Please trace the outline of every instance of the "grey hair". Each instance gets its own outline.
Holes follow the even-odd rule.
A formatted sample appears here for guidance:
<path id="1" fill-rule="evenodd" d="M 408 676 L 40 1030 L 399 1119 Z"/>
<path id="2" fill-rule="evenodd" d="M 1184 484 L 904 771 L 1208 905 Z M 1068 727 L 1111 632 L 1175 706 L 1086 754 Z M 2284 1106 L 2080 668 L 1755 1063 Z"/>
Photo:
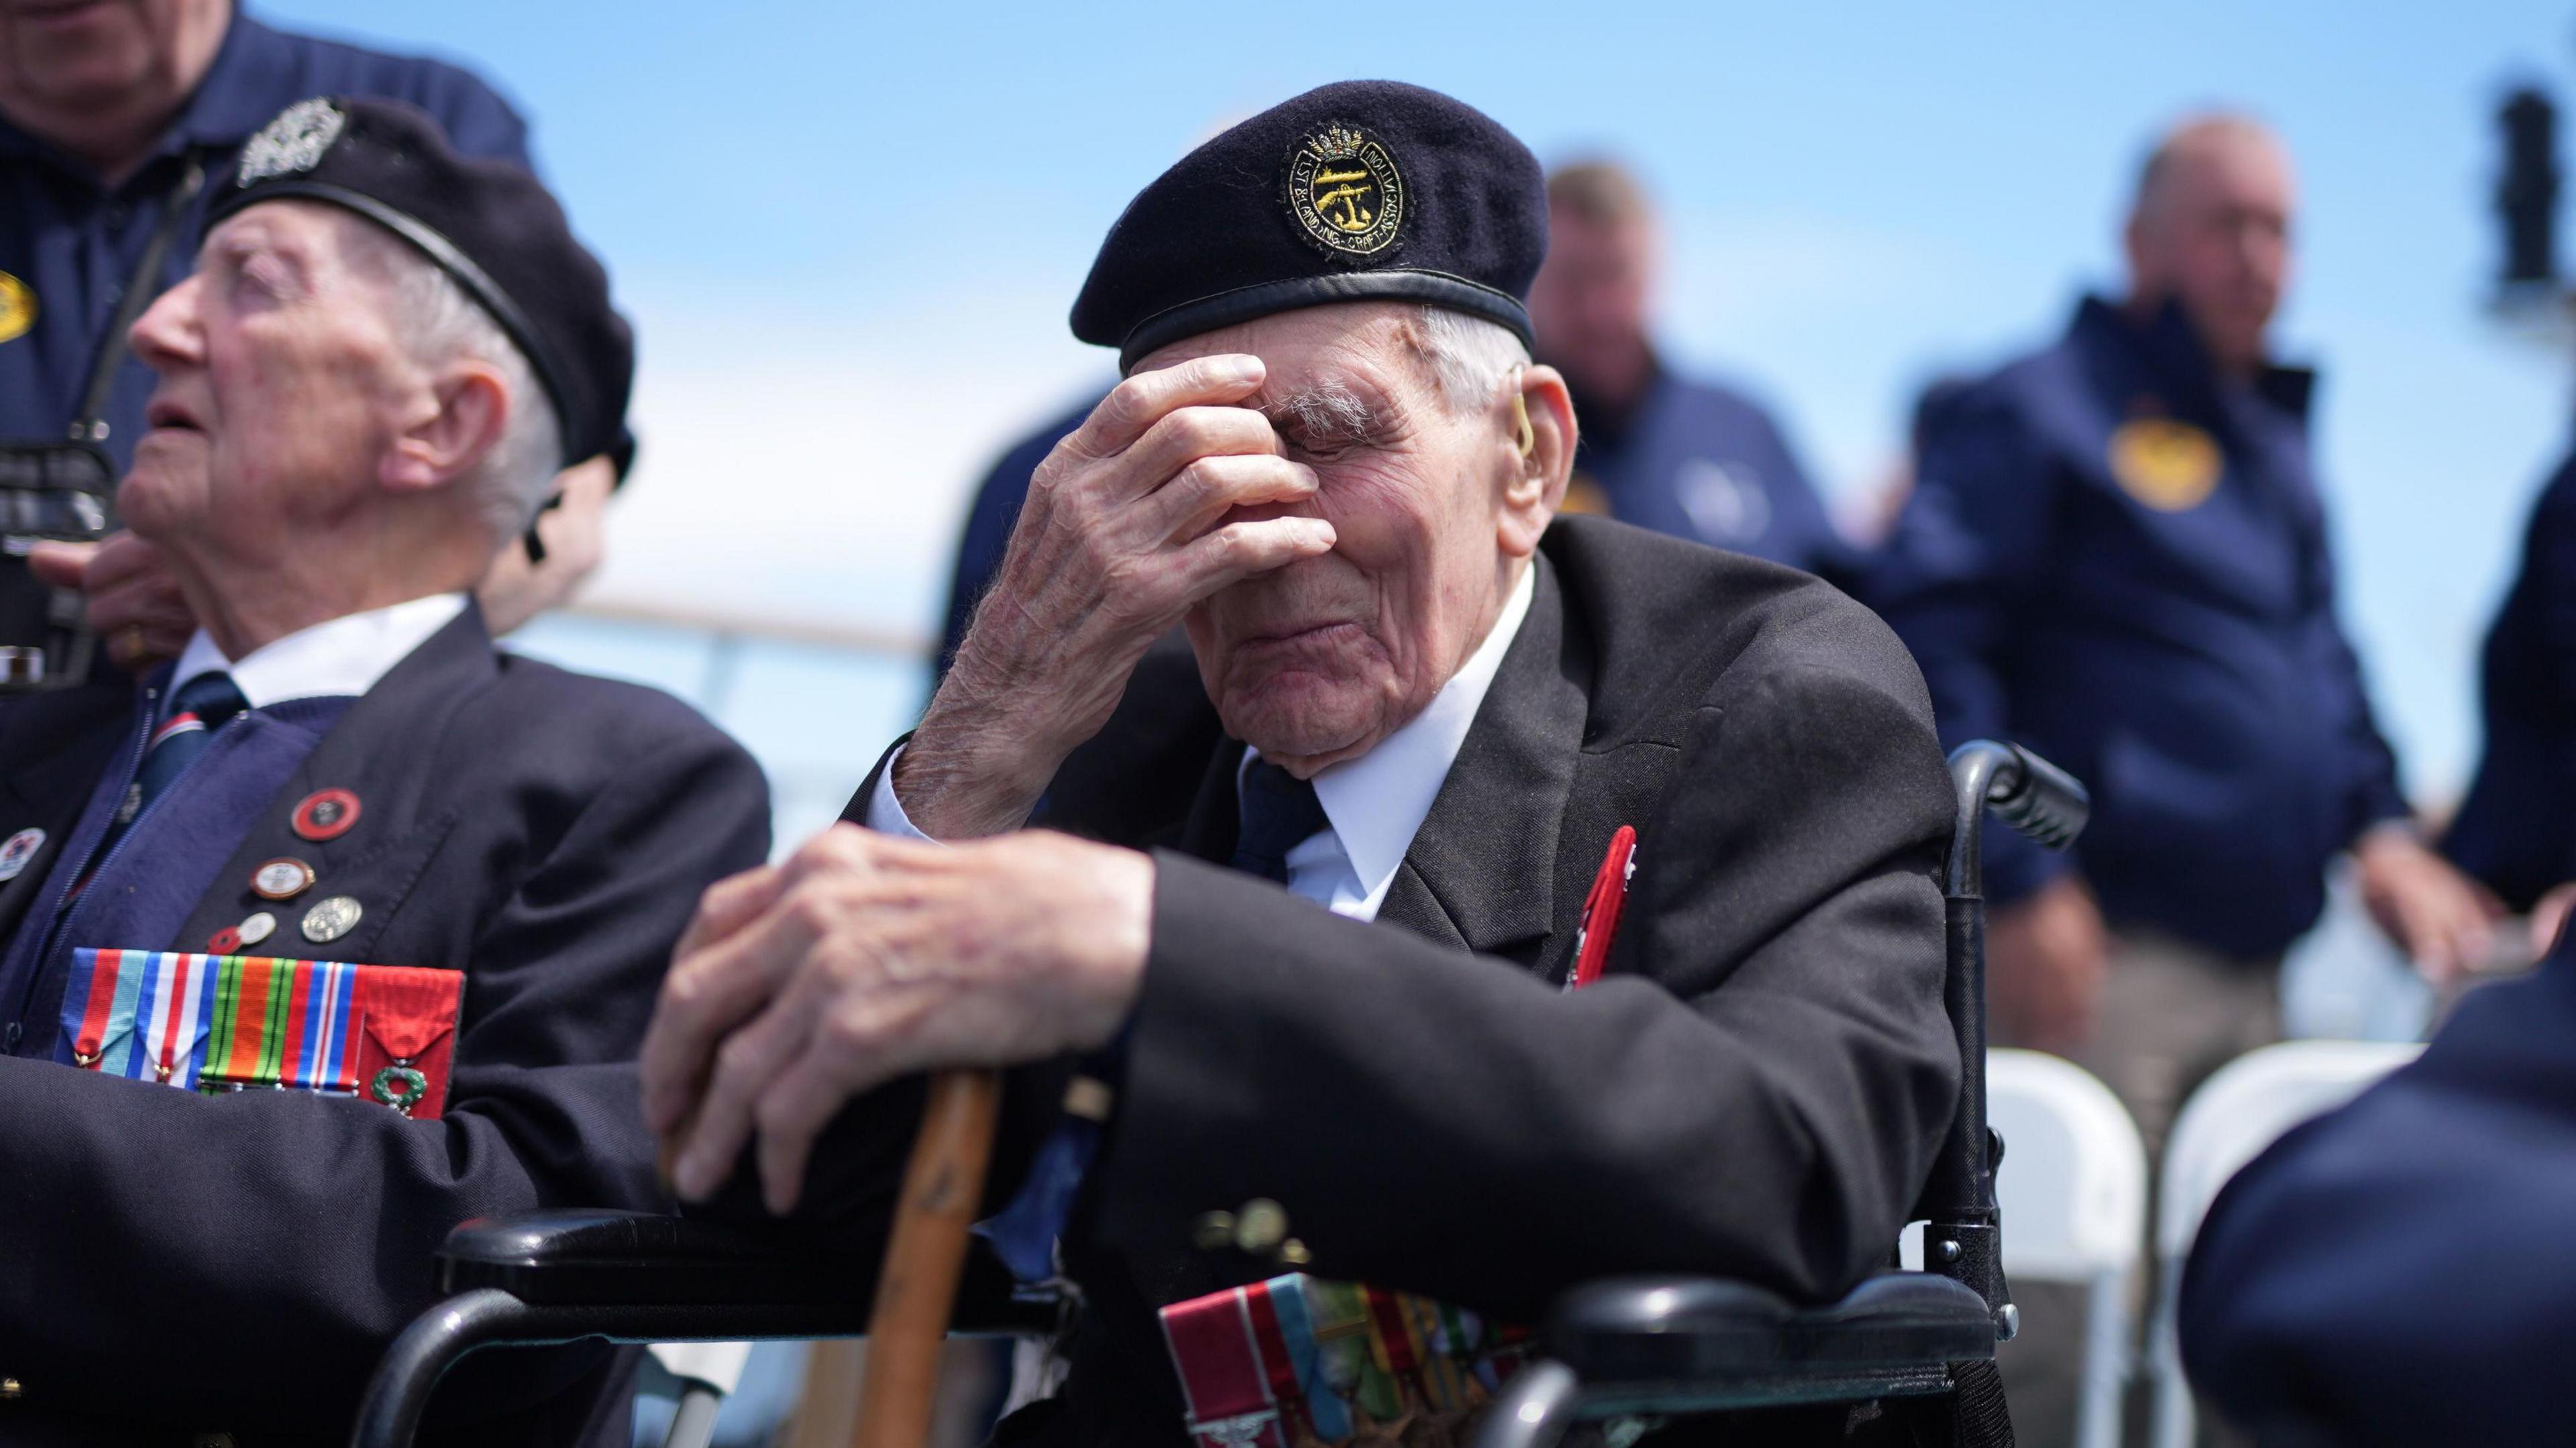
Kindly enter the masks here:
<path id="1" fill-rule="evenodd" d="M 1415 345 L 1429 365 L 1443 401 L 1453 415 L 1474 412 L 1490 404 L 1501 387 L 1532 362 L 1528 350 L 1516 335 L 1496 322 L 1435 305 L 1420 307 Z"/>
<path id="2" fill-rule="evenodd" d="M 421 365 L 437 367 L 461 360 L 481 361 L 498 372 L 512 403 L 502 436 L 461 482 L 498 546 L 526 530 L 549 495 L 561 461 L 561 427 L 553 402 L 538 383 L 531 362 L 493 316 L 448 273 L 403 242 L 370 226 L 358 229 L 382 244 L 380 255 L 395 305 L 395 324 Z"/>

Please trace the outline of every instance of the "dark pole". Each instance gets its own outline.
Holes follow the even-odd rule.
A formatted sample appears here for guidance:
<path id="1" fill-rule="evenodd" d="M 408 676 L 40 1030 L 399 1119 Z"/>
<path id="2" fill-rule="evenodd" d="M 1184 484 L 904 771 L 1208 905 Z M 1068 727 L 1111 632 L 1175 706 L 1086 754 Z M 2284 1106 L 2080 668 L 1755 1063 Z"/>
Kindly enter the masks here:
<path id="1" fill-rule="evenodd" d="M 2504 228 L 2504 264 L 2500 281 L 2507 290 L 2554 283 L 2557 277 L 2555 249 L 2555 211 L 2560 185 L 2555 142 L 2556 106 L 2541 89 L 2526 86 L 2510 93 L 2497 114 L 2504 141 L 2505 165 L 2495 200 Z"/>

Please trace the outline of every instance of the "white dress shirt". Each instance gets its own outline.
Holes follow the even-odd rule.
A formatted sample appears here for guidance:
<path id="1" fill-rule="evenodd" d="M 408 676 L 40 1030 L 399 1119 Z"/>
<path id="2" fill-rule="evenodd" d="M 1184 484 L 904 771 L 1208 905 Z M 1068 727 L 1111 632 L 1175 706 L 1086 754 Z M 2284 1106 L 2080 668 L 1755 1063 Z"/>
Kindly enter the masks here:
<path id="1" fill-rule="evenodd" d="M 1457 757 L 1506 652 L 1525 620 L 1534 592 L 1534 564 L 1524 571 L 1488 634 L 1422 712 L 1361 756 L 1330 766 L 1313 778 L 1317 797 L 1331 826 L 1292 846 L 1286 857 L 1289 890 L 1347 917 L 1367 921 L 1375 919 L 1395 875 Z M 927 840 L 905 813 L 893 790 L 893 758 L 889 760 L 870 799 L 867 824 L 880 832 Z M 1259 751 L 1247 748 L 1242 766 L 1248 767 Z"/>
<path id="2" fill-rule="evenodd" d="M 227 671 L 251 710 L 292 699 L 363 695 L 407 656 L 464 610 L 468 595 L 461 592 L 423 597 L 322 622 L 275 640 L 234 661 L 227 658 L 208 633 L 200 627 L 181 656 L 172 677 L 173 689 L 204 673 Z"/>

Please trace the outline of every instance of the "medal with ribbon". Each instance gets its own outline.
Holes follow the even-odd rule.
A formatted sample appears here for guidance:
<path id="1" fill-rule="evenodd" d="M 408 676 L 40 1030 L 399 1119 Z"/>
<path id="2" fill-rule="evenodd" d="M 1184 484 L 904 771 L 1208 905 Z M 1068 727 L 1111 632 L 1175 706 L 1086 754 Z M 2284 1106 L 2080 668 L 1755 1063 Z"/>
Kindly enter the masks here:
<path id="1" fill-rule="evenodd" d="M 76 1068 L 162 1083 L 212 1094 L 264 1087 L 366 1098 L 416 1118 L 435 1118 L 443 1107 L 464 978 L 456 971 L 232 955 L 83 948 L 76 951 L 64 1001 L 55 1059 Z"/>
<path id="2" fill-rule="evenodd" d="M 1293 1273 L 1164 1307 L 1159 1311 L 1166 1344 L 1186 1397 L 1189 1430 L 1201 1448 L 1289 1448 L 1312 1443 L 1445 1448 L 1463 1440 L 1474 1418 L 1525 1360 L 1526 1328 L 1489 1323 L 1471 1311 L 1415 1294 Z M 1637 832 L 1625 824 L 1616 829 L 1586 900 L 1566 989 L 1578 989 L 1599 980 L 1609 959 L 1636 864 Z"/>

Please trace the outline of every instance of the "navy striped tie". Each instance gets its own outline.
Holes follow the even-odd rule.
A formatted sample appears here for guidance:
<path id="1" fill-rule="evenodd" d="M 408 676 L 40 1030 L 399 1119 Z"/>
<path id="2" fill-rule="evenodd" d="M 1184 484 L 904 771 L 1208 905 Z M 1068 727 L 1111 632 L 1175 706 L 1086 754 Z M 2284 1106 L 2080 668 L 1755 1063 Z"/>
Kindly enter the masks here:
<path id="1" fill-rule="evenodd" d="M 101 851 L 112 848 L 124 831 L 206 749 L 216 731 L 246 708 L 246 701 L 227 673 L 217 671 L 197 675 L 186 682 L 172 695 L 170 713 L 152 735 L 132 788 Z"/>

